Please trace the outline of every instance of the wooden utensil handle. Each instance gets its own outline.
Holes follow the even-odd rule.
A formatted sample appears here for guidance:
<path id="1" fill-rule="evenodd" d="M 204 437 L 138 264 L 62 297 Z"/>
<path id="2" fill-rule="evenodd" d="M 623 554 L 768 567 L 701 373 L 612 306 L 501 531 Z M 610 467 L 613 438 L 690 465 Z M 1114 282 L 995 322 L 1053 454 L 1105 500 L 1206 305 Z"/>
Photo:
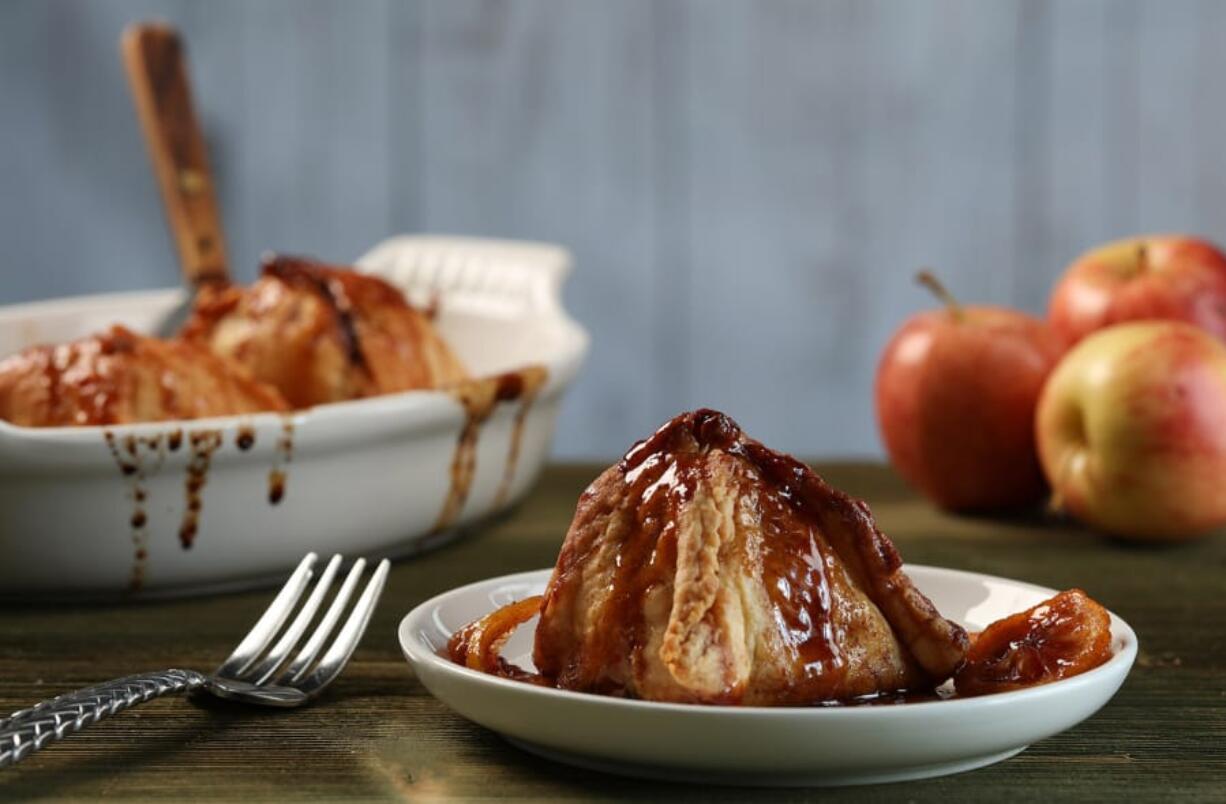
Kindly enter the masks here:
<path id="1" fill-rule="evenodd" d="M 178 33 L 168 25 L 157 23 L 132 25 L 122 34 L 121 51 L 137 112 L 147 143 L 186 281 L 192 288 L 205 283 L 228 281 L 225 247 L 218 206 L 201 128 L 193 105 L 182 43 Z"/>

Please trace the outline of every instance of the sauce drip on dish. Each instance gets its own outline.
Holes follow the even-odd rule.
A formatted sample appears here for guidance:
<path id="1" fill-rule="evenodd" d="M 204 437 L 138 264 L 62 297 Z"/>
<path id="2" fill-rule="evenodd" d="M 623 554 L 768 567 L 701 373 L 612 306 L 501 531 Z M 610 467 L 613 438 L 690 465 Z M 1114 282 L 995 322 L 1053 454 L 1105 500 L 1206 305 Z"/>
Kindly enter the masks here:
<path id="1" fill-rule="evenodd" d="M 520 403 L 513 420 L 508 450 L 502 478 L 492 504 L 496 509 L 509 499 L 521 450 L 525 423 L 533 403 L 548 379 L 548 371 L 542 366 L 530 366 L 512 373 L 518 377 L 520 385 L 513 390 L 517 393 L 503 398 L 512 399 L 518 397 Z"/>
<path id="2" fill-rule="evenodd" d="M 221 446 L 223 441 L 221 432 L 217 430 L 202 430 L 189 433 L 191 456 L 187 467 L 184 485 L 185 499 L 184 510 L 179 530 L 179 540 L 183 549 L 190 549 L 193 545 L 198 532 L 203 506 L 203 489 L 207 483 L 213 455 Z"/>
<path id="3" fill-rule="evenodd" d="M 509 492 L 520 448 L 524 423 L 529 408 L 547 379 L 547 370 L 541 366 L 529 366 L 510 372 L 466 381 L 445 390 L 462 408 L 464 419 L 450 466 L 448 492 L 432 530 L 438 532 L 452 525 L 459 516 L 468 498 L 476 471 L 478 441 L 483 424 L 490 418 L 499 403 L 519 400 L 521 404 L 513 422 L 506 466 L 496 497 L 496 505 L 501 503 Z"/>
<path id="4" fill-rule="evenodd" d="M 267 498 L 270 505 L 279 505 L 285 497 L 287 488 L 288 466 L 293 457 L 295 424 L 293 418 L 287 414 L 281 417 L 281 433 L 277 442 L 277 456 L 268 474 L 268 484 Z"/>
<path id="5" fill-rule="evenodd" d="M 133 503 L 129 519 L 134 547 L 134 557 L 129 586 L 130 591 L 136 591 L 143 585 L 148 555 L 148 479 L 160 473 L 167 454 L 177 452 L 187 443 L 190 451 L 184 475 L 184 506 L 178 533 L 180 545 L 185 551 L 193 546 L 198 535 L 203 508 L 203 496 L 214 454 L 224 446 L 224 431 L 211 429 L 188 431 L 176 428 L 164 432 L 147 435 L 128 434 L 121 437 L 108 429 L 103 431 L 103 440 L 121 476 L 128 481 L 128 496 Z M 292 459 L 294 423 L 291 416 L 285 414 L 273 466 L 269 474 L 269 503 L 275 505 L 284 497 L 286 480 L 285 465 Z M 256 444 L 256 430 L 251 424 L 240 424 L 234 434 L 234 447 L 241 452 L 249 452 Z"/>
<path id="6" fill-rule="evenodd" d="M 128 479 L 128 493 L 132 506 L 129 522 L 133 552 L 132 566 L 129 574 L 128 591 L 135 592 L 143 586 L 147 556 L 147 515 L 145 506 L 147 495 L 144 470 L 139 441 L 132 435 L 125 437 L 122 451 L 115 434 L 108 430 L 103 432 L 106 445 L 121 474 Z"/>

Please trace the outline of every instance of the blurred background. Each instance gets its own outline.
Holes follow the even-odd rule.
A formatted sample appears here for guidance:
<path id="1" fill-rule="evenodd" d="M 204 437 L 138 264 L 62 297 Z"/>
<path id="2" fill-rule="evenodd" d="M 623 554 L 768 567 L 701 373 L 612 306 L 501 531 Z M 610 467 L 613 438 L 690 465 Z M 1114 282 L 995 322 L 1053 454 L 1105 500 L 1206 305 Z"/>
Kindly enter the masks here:
<path id="1" fill-rule="evenodd" d="M 879 456 L 870 392 L 877 356 L 894 328 L 911 312 L 935 304 L 911 280 L 918 266 L 931 265 L 964 300 L 1009 304 L 1040 314 L 1053 280 L 1080 251 L 1111 238 L 1151 229 L 1226 236 L 1226 106 L 1217 102 L 1226 74 L 1226 2 L 864 1 L 557 0 L 393 2 L 5 0 L 0 9 L 0 228 L 7 266 L 0 275 L 0 303 L 175 284 L 177 267 L 118 56 L 118 36 L 128 21 L 160 17 L 182 28 L 219 186 L 232 265 L 245 280 L 268 248 L 346 262 L 392 233 L 426 231 L 557 241 L 573 251 L 577 266 L 567 292 L 570 310 L 594 335 L 590 360 L 564 411 L 555 450 L 564 458 L 613 457 L 675 412 L 702 404 L 724 409 L 767 444 L 812 457 Z"/>

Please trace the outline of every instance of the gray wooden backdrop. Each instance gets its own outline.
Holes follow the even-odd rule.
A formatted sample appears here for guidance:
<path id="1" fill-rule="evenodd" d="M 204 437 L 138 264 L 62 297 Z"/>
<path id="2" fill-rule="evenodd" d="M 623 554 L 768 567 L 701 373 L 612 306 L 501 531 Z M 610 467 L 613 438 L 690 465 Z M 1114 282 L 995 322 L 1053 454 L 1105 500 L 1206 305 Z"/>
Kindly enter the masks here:
<path id="1" fill-rule="evenodd" d="M 909 278 L 919 265 L 933 265 L 964 298 L 1042 310 L 1051 281 L 1082 248 L 1138 230 L 1186 230 L 1226 238 L 1226 2 L 976 1 L 719 2 L 715 0 L 295 1 L 5 0 L 0 6 L 0 241 L 0 302 L 173 283 L 173 258 L 118 60 L 116 40 L 126 21 L 166 18 L 184 28 L 220 187 L 233 260 L 248 277 L 261 250 L 284 249 L 344 261 L 392 232 L 428 231 L 545 239 L 566 244 L 578 258 L 568 304 L 595 336 L 590 362 L 564 413 L 556 450 L 563 457 L 611 456 L 680 409 L 706 404 L 725 409 L 769 443 L 811 456 L 879 455 L 870 391 L 876 359 L 893 326 L 929 302 Z"/>

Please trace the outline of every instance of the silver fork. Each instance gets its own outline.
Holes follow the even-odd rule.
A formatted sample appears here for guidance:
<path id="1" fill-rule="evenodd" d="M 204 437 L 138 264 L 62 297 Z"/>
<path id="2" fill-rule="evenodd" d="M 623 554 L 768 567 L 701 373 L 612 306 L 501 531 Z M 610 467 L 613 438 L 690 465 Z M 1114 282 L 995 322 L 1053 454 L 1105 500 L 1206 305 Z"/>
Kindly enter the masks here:
<path id="1" fill-rule="evenodd" d="M 233 652 L 210 676 L 192 670 L 176 669 L 124 677 L 50 699 L 0 720 L 0 768 L 15 764 L 47 744 L 134 705 L 169 694 L 202 690 L 217 696 L 246 703 L 279 707 L 299 707 L 321 693 L 343 670 L 365 630 L 383 588 L 389 568 L 387 559 L 379 564 L 341 628 L 324 651 L 325 647 L 366 567 L 364 559 L 357 558 L 328 609 L 291 662 L 285 663 L 313 620 L 337 574 L 343 556 L 334 555 L 288 626 L 282 631 L 314 575 L 316 553 L 309 553 L 299 564 L 275 598 Z"/>

